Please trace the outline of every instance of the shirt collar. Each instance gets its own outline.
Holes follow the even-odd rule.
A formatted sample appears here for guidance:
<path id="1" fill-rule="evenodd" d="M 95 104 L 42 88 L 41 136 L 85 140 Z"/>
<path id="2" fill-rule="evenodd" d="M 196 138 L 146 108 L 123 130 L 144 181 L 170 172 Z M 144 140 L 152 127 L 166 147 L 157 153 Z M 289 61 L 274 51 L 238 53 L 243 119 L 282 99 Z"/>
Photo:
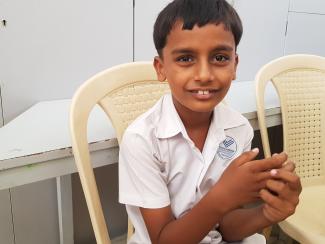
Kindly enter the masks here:
<path id="1" fill-rule="evenodd" d="M 158 116 L 156 135 L 159 138 L 169 138 L 174 136 L 180 133 L 187 135 L 185 128 L 179 116 L 173 103 L 171 94 L 166 94 L 161 101 L 161 107 L 158 111 L 157 117 Z"/>
<path id="2" fill-rule="evenodd" d="M 167 94 L 162 98 L 161 102 L 161 106 L 158 110 L 157 118 L 158 116 L 156 131 L 156 136 L 161 139 L 173 137 L 179 133 L 182 133 L 184 137 L 188 137 L 186 130 L 179 116 L 173 103 L 171 94 Z M 220 131 L 220 129 L 224 130 L 240 126 L 248 122 L 240 113 L 228 106 L 223 103 L 216 105 L 213 115 L 209 131 L 210 130 L 213 132 Z"/>
<path id="3" fill-rule="evenodd" d="M 220 103 L 215 107 L 213 116 L 212 123 L 215 123 L 216 128 L 221 128 L 225 130 L 228 129 L 238 127 L 247 123 L 247 119 L 240 114 L 240 113 L 224 103 Z"/>

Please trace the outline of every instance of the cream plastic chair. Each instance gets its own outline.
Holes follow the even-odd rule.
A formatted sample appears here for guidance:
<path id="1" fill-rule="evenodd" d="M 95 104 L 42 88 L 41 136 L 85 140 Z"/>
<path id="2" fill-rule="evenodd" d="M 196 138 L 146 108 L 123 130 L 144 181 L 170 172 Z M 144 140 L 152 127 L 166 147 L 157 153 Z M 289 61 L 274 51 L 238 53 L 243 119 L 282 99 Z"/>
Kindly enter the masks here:
<path id="1" fill-rule="evenodd" d="M 76 92 L 72 100 L 70 115 L 70 127 L 72 139 L 72 147 L 82 186 L 86 200 L 97 243 L 102 244 L 111 243 L 106 225 L 90 158 L 87 139 L 87 122 L 89 114 L 95 105 L 99 104 L 109 117 L 116 132 L 118 142 L 120 142 L 125 129 L 134 119 L 147 110 L 164 94 L 169 92 L 168 82 L 158 82 L 152 63 L 146 62 L 134 62 L 113 67 L 95 75 L 84 83 Z M 128 229 L 128 238 L 134 230 L 129 220 Z"/>
<path id="2" fill-rule="evenodd" d="M 307 243 L 320 244 L 325 243 L 325 137 L 325 58 L 312 55 L 298 55 L 300 54 L 282 57 L 271 62 L 262 67 L 257 74 L 255 81 L 258 118 L 265 158 L 271 156 L 265 119 L 264 100 L 264 92 L 268 81 L 272 82 L 279 96 L 281 108 L 283 129 L 284 149 L 288 154 L 289 158 L 293 160 L 296 164 L 296 172 L 300 177 L 302 182 L 303 190 L 300 197 L 300 201 L 295 214 L 279 224 L 282 230 L 298 242 L 303 243 Z"/>

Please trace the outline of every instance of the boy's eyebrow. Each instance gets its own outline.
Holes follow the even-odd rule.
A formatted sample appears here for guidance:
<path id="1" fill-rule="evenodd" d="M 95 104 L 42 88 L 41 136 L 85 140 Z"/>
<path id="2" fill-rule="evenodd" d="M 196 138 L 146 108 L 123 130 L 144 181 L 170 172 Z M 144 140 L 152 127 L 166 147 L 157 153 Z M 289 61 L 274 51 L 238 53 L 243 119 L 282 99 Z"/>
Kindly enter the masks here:
<path id="1" fill-rule="evenodd" d="M 179 49 L 175 49 L 170 53 L 173 54 L 180 54 L 191 53 L 195 52 L 191 49 L 185 48 L 181 48 Z"/>
<path id="2" fill-rule="evenodd" d="M 214 51 L 233 51 L 234 49 L 232 46 L 228 45 L 221 45 L 217 46 L 217 47 L 212 50 Z"/>
<path id="3" fill-rule="evenodd" d="M 195 50 L 188 48 L 182 48 L 178 49 L 175 49 L 170 53 L 174 55 L 177 54 L 182 54 L 195 53 Z M 232 46 L 228 45 L 219 45 L 213 49 L 212 50 L 213 52 L 220 51 L 232 51 L 235 49 Z"/>

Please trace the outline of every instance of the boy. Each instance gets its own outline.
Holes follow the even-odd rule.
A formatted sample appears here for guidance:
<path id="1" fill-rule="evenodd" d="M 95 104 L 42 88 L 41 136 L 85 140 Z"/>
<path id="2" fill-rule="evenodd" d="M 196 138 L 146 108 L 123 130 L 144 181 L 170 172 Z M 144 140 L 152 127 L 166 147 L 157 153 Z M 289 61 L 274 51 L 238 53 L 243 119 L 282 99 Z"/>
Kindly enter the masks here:
<path id="1" fill-rule="evenodd" d="M 253 135 L 253 131 L 247 120 L 239 113 L 221 103 L 235 77 L 238 60 L 236 49 L 242 34 L 241 22 L 235 10 L 224 0 L 175 0 L 162 10 L 157 19 L 154 28 L 154 41 L 159 56 L 153 60 L 159 81 L 167 80 L 172 93 L 164 96 L 148 111 L 133 122 L 125 132 L 120 148 L 120 202 L 126 204 L 128 214 L 135 228 L 135 232 L 129 243 L 222 243 L 226 241 L 241 241 L 254 244 L 265 243 L 264 237 L 255 233 L 262 229 L 286 218 L 294 212 L 301 189 L 299 178 L 293 173 L 292 162 L 289 170 L 281 167 L 287 159 L 286 153 L 282 153 L 263 160 L 254 160 L 259 149 L 249 151 Z M 245 204 L 253 202 L 262 198 L 263 205 L 247 209 L 240 208 Z"/>

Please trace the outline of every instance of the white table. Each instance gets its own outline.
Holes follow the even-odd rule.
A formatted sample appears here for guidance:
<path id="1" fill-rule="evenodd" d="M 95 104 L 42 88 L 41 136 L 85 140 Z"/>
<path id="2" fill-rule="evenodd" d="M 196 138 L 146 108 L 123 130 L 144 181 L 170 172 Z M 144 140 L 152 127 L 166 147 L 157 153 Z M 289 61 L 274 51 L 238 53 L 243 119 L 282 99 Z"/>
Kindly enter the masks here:
<path id="1" fill-rule="evenodd" d="M 70 174 L 77 171 L 74 162 L 69 131 L 69 114 L 70 100 L 56 100 L 54 101 L 47 101 L 38 103 L 0 129 L 0 190 L 47 179 L 56 178 L 57 183 L 58 209 L 60 232 L 60 244 L 73 243 L 73 221 L 72 214 L 71 181 Z M 114 131 L 109 121 L 102 110 L 97 106 L 92 112 L 89 120 L 88 135 L 93 166 L 98 167 L 118 162 L 118 146 Z M 255 96 L 252 82 L 238 82 L 233 84 L 226 98 L 227 103 L 242 113 L 251 123 L 254 129 L 258 129 L 255 101 Z M 281 124 L 279 104 L 275 91 L 272 89 L 266 95 L 267 121 L 268 126 L 273 126 Z"/>
<path id="2" fill-rule="evenodd" d="M 73 243 L 73 222 L 72 209 L 71 186 L 71 179 L 70 174 L 76 171 L 71 146 L 69 131 L 69 123 L 68 118 L 69 114 L 70 100 L 59 100 L 38 103 L 0 129 L 0 190 L 48 179 L 56 177 L 57 187 L 58 210 L 60 237 L 60 244 Z M 117 162 L 118 152 L 117 142 L 114 131 L 102 111 L 97 107 L 92 113 L 89 123 L 90 127 L 89 134 L 90 147 L 92 152 L 91 155 L 94 167 L 97 167 Z"/>

